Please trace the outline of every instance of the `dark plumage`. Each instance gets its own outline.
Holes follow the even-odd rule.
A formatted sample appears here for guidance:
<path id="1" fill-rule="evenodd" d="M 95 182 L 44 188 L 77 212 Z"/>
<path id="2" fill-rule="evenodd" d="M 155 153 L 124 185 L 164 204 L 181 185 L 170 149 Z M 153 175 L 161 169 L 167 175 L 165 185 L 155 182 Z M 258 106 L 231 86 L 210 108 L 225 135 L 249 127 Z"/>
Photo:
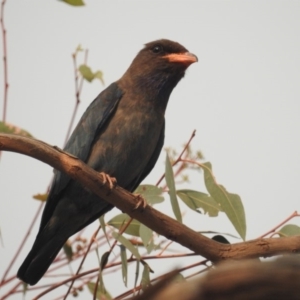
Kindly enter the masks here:
<path id="1" fill-rule="evenodd" d="M 165 111 L 171 92 L 184 75 L 185 71 L 189 65 L 197 61 L 197 57 L 189 52 L 180 44 L 167 40 L 159 40 L 147 44 L 138 54 L 122 78 L 109 86 L 91 103 L 82 117 L 66 145 L 64 150 L 76 156 L 97 171 L 104 172 L 117 179 L 117 183 L 122 187 L 132 192 L 149 173 L 156 163 L 164 142 Z M 89 191 L 63 173 L 57 172 L 54 179 L 42 217 L 40 228 L 33 246 L 18 272 L 18 277 L 25 282 L 32 285 L 36 284 L 44 274 L 68 238 L 110 210 L 112 206 Z"/>

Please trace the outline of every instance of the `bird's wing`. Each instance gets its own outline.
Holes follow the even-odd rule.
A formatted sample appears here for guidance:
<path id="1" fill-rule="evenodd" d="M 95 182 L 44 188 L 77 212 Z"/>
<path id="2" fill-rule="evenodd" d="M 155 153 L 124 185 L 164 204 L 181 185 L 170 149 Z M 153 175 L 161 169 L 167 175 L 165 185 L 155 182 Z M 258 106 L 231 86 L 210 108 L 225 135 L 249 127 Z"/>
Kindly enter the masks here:
<path id="1" fill-rule="evenodd" d="M 115 110 L 123 94 L 122 90 L 119 88 L 117 83 L 113 83 L 99 94 L 95 100 L 89 106 L 81 118 L 77 126 L 70 137 L 64 149 L 67 152 L 77 157 L 81 160 L 85 162 L 87 159 L 95 139 L 96 138 L 106 122 Z M 40 228 L 43 228 L 51 217 L 59 199 L 59 196 L 69 183 L 71 179 L 68 175 L 58 171 L 56 172 L 43 214 Z"/>

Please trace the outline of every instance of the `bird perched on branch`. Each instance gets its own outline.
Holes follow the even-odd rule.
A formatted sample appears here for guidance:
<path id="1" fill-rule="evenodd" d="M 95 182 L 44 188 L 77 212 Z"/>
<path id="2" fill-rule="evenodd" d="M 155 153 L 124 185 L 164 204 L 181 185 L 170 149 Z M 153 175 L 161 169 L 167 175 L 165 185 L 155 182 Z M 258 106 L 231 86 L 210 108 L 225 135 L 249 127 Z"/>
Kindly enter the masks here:
<path id="1" fill-rule="evenodd" d="M 96 171 L 103 172 L 116 179 L 118 184 L 132 193 L 153 168 L 159 156 L 164 142 L 165 112 L 170 95 L 175 86 L 183 77 L 188 66 L 197 61 L 197 57 L 189 52 L 181 44 L 165 39 L 147 43 L 137 55 L 128 69 L 122 77 L 102 91 L 86 110 L 63 150 L 76 156 Z M 54 179 L 41 220 L 40 228 L 35 241 L 31 250 L 18 271 L 18 277 L 28 284 L 33 285 L 39 281 L 69 237 L 94 221 L 111 209 L 112 205 L 101 199 L 72 179 L 64 173 L 57 172 Z"/>

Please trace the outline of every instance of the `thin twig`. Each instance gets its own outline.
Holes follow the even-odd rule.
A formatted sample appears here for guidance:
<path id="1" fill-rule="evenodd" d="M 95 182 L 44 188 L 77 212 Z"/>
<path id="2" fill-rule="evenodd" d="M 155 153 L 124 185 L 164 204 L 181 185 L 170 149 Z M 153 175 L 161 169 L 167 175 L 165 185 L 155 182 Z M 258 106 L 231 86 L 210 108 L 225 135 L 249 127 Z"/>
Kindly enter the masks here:
<path id="1" fill-rule="evenodd" d="M 195 136 L 196 132 L 196 130 L 193 130 L 193 131 L 189 140 L 184 147 L 182 151 L 178 157 L 173 163 L 172 166 L 176 165 L 179 161 L 181 161 L 183 155 L 188 148 L 192 140 Z M 158 186 L 164 178 L 165 176 L 165 174 L 163 174 L 156 184 L 156 186 Z"/>
<path id="2" fill-rule="evenodd" d="M 2 120 L 5 124 L 6 118 L 7 106 L 8 94 L 8 90 L 9 86 L 8 81 L 8 76 L 7 57 L 7 41 L 6 37 L 7 31 L 5 28 L 4 21 L 4 9 L 6 1 L 7 0 L 3 0 L 1 4 L 1 14 L 0 21 L 2 34 L 3 48 L 3 59 L 4 79 L 4 89 L 3 108 L 3 113 Z"/>
<path id="3" fill-rule="evenodd" d="M 270 234 L 271 233 L 275 233 L 276 230 L 283 225 L 293 218 L 299 216 L 300 216 L 297 212 L 298 211 L 294 211 L 291 215 L 284 220 L 276 226 L 264 234 L 259 237 L 259 239 L 263 238 Z"/>
<path id="4" fill-rule="evenodd" d="M 12 288 L 11 289 L 11 290 L 6 293 L 6 294 L 2 296 L 1 300 L 7 299 L 9 297 L 14 293 L 16 293 L 17 288 L 22 284 L 20 281 Z"/>
<path id="5" fill-rule="evenodd" d="M 127 297 L 135 292 L 140 291 L 142 288 L 141 284 L 140 286 L 136 287 L 133 289 L 129 290 L 122 294 L 114 298 L 114 300 L 120 300 L 126 297 Z M 176 270 L 177 272 L 178 273 L 179 273 L 188 269 L 190 269 L 201 265 L 205 265 L 206 260 L 200 262 L 198 262 L 189 266 L 181 268 L 181 269 Z M 165 274 L 162 275 L 155 278 L 150 281 L 152 283 L 154 283 L 158 281 L 163 279 L 165 276 Z"/>
<path id="6" fill-rule="evenodd" d="M 97 295 L 97 291 L 100 279 L 101 274 L 102 272 L 102 268 L 105 266 L 101 266 L 101 269 L 99 273 L 98 274 L 96 282 L 93 296 L 93 300 L 95 300 Z M 122 226 L 119 231 L 119 233 L 120 235 L 124 233 L 133 220 L 133 218 L 130 218 L 127 223 Z M 110 255 L 117 243 L 117 239 L 115 239 L 115 240 L 109 251 L 109 255 Z"/>
<path id="7" fill-rule="evenodd" d="M 100 225 L 94 233 L 91 239 L 87 249 L 86 250 L 84 256 L 81 261 L 79 266 L 75 274 L 76 275 L 78 275 L 87 256 L 93 243 L 94 243 L 97 236 L 101 228 L 101 226 Z M 71 290 L 74 284 L 75 280 L 76 279 L 73 279 L 66 294 L 64 298 L 64 300 L 68 298 L 67 297 Z"/>
<path id="8" fill-rule="evenodd" d="M 79 85 L 79 89 L 78 92 L 79 90 L 79 95 L 81 94 L 83 86 L 84 78 L 82 75 L 80 81 Z M 85 49 L 84 63 L 85 65 L 87 64 L 88 54 L 88 49 Z"/>
<path id="9" fill-rule="evenodd" d="M 45 203 L 41 202 L 33 219 L 26 234 L 23 239 L 17 251 L 9 265 L 2 278 L 0 286 L 4 285 L 6 283 L 5 280 L 6 277 L 8 273 L 12 267 L 22 249 L 27 239 L 30 234 L 33 227 L 41 211 L 44 204 Z"/>
<path id="10" fill-rule="evenodd" d="M 78 76 L 77 57 L 77 51 L 75 51 L 72 55 L 74 69 L 75 83 L 75 104 L 73 112 L 69 126 L 67 132 L 64 144 L 64 146 L 67 142 L 71 133 L 77 112 L 80 102 L 81 102 L 80 97 L 82 91 L 83 85 L 83 77 L 81 77 L 81 80 L 79 84 L 78 82 L 79 80 Z M 86 50 L 85 53 L 85 65 L 87 62 L 88 54 L 88 50 Z"/>

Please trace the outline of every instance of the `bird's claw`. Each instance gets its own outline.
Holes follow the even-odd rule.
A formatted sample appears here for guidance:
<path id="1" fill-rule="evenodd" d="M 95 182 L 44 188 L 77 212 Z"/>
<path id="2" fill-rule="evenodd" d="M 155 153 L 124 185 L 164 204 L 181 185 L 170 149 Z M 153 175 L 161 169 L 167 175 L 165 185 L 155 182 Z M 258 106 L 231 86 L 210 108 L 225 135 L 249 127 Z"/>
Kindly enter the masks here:
<path id="1" fill-rule="evenodd" d="M 117 181 L 115 177 L 111 177 L 107 174 L 103 172 L 101 172 L 100 175 L 102 176 L 103 180 L 103 185 L 104 185 L 108 182 L 109 188 L 111 191 L 114 187 L 115 189 L 115 187 L 117 183 Z"/>
<path id="2" fill-rule="evenodd" d="M 135 194 L 136 201 L 137 199 L 137 204 L 135 205 L 134 210 L 138 209 L 139 208 L 145 209 L 147 205 L 147 201 L 139 194 L 137 194 L 136 196 Z"/>

